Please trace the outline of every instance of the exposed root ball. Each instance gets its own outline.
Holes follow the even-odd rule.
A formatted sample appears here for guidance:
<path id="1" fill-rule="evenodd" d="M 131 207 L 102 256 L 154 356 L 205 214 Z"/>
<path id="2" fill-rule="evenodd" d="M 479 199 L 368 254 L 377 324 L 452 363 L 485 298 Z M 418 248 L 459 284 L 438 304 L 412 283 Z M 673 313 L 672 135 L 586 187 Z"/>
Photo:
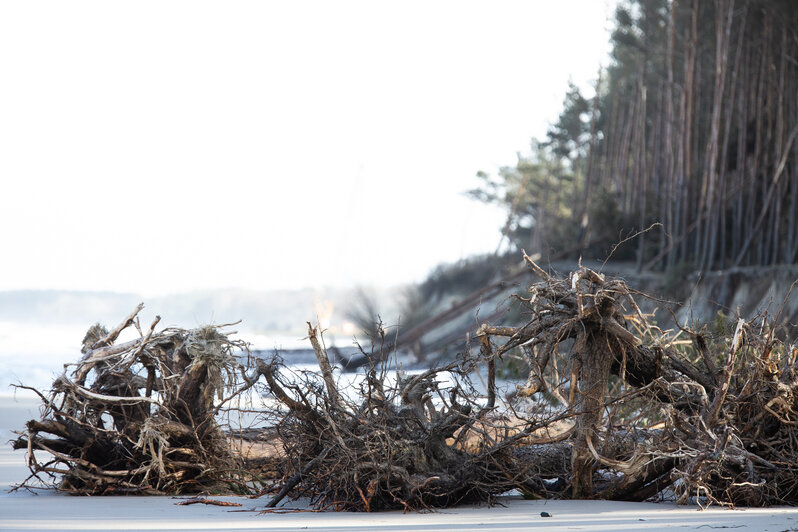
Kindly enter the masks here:
<path id="1" fill-rule="evenodd" d="M 400 375 L 390 386 L 387 370 L 372 364 L 357 387 L 339 392 L 334 379 L 308 375 L 303 378 L 286 379 L 286 369 L 278 359 L 263 365 L 262 372 L 276 398 L 286 407 L 277 426 L 286 459 L 286 472 L 279 492 L 269 504 L 274 507 L 284 496 L 309 496 L 318 508 L 364 511 L 387 509 L 416 509 L 451 506 L 463 502 L 490 501 L 492 497 L 522 484 L 526 468 L 505 467 L 511 462 L 510 442 L 488 446 L 489 422 L 484 419 L 479 428 L 472 426 L 489 411 L 478 404 L 479 396 L 467 379 L 474 366 L 470 359 L 408 377 Z M 469 434 L 487 444 L 466 447 L 462 442 Z M 320 343 L 315 341 L 316 354 L 323 362 L 327 355 Z M 385 359 L 379 352 L 368 355 L 374 361 Z"/>
<path id="2" fill-rule="evenodd" d="M 765 318 L 748 321 L 738 317 L 725 331 L 696 332 L 683 327 L 675 338 L 650 325 L 635 303 L 632 290 L 622 281 L 608 279 L 584 267 L 563 280 L 550 276 L 525 256 L 530 266 L 543 280 L 529 288 L 530 298 L 521 300 L 532 316 L 526 325 L 516 328 L 482 326 L 482 338 L 507 338 L 494 350 L 498 356 L 520 347 L 528 358 L 531 370 L 527 384 L 519 389 L 519 395 L 533 396 L 541 390 L 567 399 L 567 410 L 577 418 L 570 440 L 572 450 L 570 480 L 571 496 L 643 500 L 668 490 L 681 502 L 758 505 L 798 503 L 798 372 L 795 347 L 781 343 Z M 619 450 L 614 441 L 636 441 L 630 452 Z M 640 431 L 655 425 L 656 431 Z"/>
<path id="3" fill-rule="evenodd" d="M 214 396 L 234 395 L 251 386 L 249 382 L 236 391 L 236 372 L 242 369 L 232 354 L 233 349 L 245 348 L 243 343 L 232 341 L 216 327 L 208 326 L 193 330 L 169 329 L 155 334 L 156 319 L 149 331 L 139 339 L 120 344 L 114 343 L 120 332 L 133 323 L 141 305 L 123 322 L 111 332 L 98 324 L 90 328 L 83 342 L 83 358 L 73 369 L 56 379 L 48 395 L 39 393 L 44 403 L 41 419 L 29 421 L 26 431 L 14 442 L 14 447 L 28 449 L 31 477 L 44 481 L 46 474 L 57 480 L 59 489 L 80 494 L 134 493 L 183 493 L 214 489 L 222 482 L 235 482 L 237 466 L 227 438 L 215 420 Z"/>

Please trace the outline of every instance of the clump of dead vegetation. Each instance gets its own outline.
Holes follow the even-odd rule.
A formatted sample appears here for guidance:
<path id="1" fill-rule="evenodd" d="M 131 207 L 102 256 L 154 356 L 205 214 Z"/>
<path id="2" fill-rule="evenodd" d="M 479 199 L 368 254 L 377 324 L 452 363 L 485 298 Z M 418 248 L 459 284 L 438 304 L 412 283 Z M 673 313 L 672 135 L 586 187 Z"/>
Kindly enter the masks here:
<path id="1" fill-rule="evenodd" d="M 214 418 L 223 406 L 259 381 L 273 401 L 260 415 L 266 430 L 254 431 L 254 441 L 271 434 L 270 472 L 279 478 L 259 493 L 271 495 L 270 507 L 288 498 L 309 497 L 316 508 L 363 511 L 390 509 L 414 510 L 493 500 L 495 496 L 516 489 L 529 497 L 635 500 L 666 498 L 699 504 L 761 505 L 798 503 L 798 350 L 779 339 L 767 316 L 731 321 L 728 331 L 680 328 L 675 334 L 658 330 L 640 310 L 634 298 L 645 297 L 620 281 L 583 267 L 563 278 L 550 275 L 525 256 L 529 268 L 540 278 L 519 301 L 527 320 L 520 328 L 483 323 L 473 338 L 472 347 L 448 365 L 408 374 L 390 368 L 384 333 L 378 334 L 370 350 L 360 349 L 370 363 L 347 381 L 331 366 L 319 328 L 308 325 L 308 337 L 318 361 L 318 371 L 296 373 L 277 356 L 270 361 L 255 358 L 248 372 L 231 354 L 239 345 L 214 328 L 153 332 L 155 324 L 136 341 L 113 345 L 119 331 L 134 322 L 135 313 L 113 331 L 95 330 L 84 342 L 84 357 L 71 373 L 56 380 L 49 395 L 41 394 L 46 406 L 41 420 L 31 421 L 14 446 L 28 449 L 32 474 L 59 474 L 62 488 L 77 493 L 170 493 L 206 491 L 221 482 L 254 488 L 255 471 L 242 471 L 241 455 Z M 526 382 L 505 396 L 496 382 L 496 367 L 509 357 L 522 357 L 530 369 Z M 36 460 L 40 450 L 53 456 L 44 464 Z"/>
<path id="2" fill-rule="evenodd" d="M 26 449 L 31 475 L 23 485 L 29 485 L 37 479 L 46 485 L 56 479 L 59 489 L 77 494 L 178 494 L 230 488 L 240 483 L 240 460 L 231 451 L 229 440 L 217 421 L 217 416 L 224 405 L 254 384 L 234 356 L 234 351 L 247 348 L 242 342 L 229 339 L 217 325 L 190 330 L 170 329 L 155 333 L 158 317 L 146 333 L 142 332 L 137 317 L 144 305 L 140 306 L 111 332 L 99 324 L 91 327 L 83 340 L 82 357 L 77 364 L 68 365 L 46 394 L 34 389 L 43 401 L 41 419 L 28 421 L 26 429 L 13 443 L 14 449 Z M 140 338 L 127 342 L 115 343 L 121 332 L 130 326 L 137 326 Z"/>

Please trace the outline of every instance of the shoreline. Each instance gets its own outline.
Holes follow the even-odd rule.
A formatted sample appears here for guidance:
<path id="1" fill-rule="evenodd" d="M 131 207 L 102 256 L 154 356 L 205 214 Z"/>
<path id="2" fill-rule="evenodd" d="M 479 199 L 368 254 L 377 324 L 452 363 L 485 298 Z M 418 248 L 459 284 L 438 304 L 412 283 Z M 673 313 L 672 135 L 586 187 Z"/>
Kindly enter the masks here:
<path id="1" fill-rule="evenodd" d="M 500 496 L 495 506 L 464 506 L 419 513 L 404 514 L 399 511 L 363 513 L 309 511 L 307 501 L 287 501 L 275 512 L 262 513 L 268 501 L 267 497 L 255 499 L 233 496 L 211 496 L 210 499 L 238 503 L 242 506 L 233 508 L 196 504 L 182 507 L 176 504 L 192 496 L 124 496 L 78 497 L 50 490 L 8 492 L 9 488 L 28 477 L 24 451 L 12 451 L 8 442 L 14 430 L 22 429 L 25 421 L 38 412 L 38 398 L 0 396 L 0 436 L 4 442 L 0 450 L 0 531 L 53 530 L 62 531 L 115 530 L 264 530 L 277 531 L 300 530 L 342 531 L 346 530 L 439 531 L 456 529 L 461 532 L 476 530 L 574 530 L 597 531 L 624 530 L 664 530 L 676 527 L 687 530 L 704 530 L 708 528 L 734 528 L 778 532 L 798 529 L 798 508 L 776 507 L 772 508 L 730 509 L 714 507 L 701 511 L 695 506 L 677 506 L 672 503 L 632 503 L 590 500 L 526 500 L 516 495 Z M 547 512 L 552 517 L 542 517 L 541 512 Z"/>

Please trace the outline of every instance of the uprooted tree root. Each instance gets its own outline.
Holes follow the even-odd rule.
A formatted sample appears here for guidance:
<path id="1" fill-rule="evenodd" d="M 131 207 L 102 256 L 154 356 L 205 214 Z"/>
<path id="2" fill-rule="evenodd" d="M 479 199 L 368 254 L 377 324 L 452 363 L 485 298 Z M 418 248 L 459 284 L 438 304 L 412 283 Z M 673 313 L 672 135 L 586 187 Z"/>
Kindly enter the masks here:
<path id="1" fill-rule="evenodd" d="M 269 504 L 274 507 L 285 497 L 309 497 L 316 507 L 360 511 L 391 509 L 414 510 L 449 506 L 469 502 L 492 502 L 495 496 L 516 489 L 535 497 L 560 495 L 568 488 L 571 452 L 568 439 L 573 430 L 573 411 L 533 407 L 524 413 L 510 409 L 498 414 L 495 378 L 495 355 L 486 341 L 478 354 L 466 353 L 456 362 L 414 375 L 392 374 L 385 367 L 380 345 L 368 355 L 373 362 L 356 385 L 340 391 L 317 329 L 309 326 L 309 335 L 319 363 L 320 374 L 309 374 L 303 379 L 281 375 L 289 371 L 278 358 L 268 364 L 260 360 L 258 372 L 266 377 L 267 385 L 283 408 L 274 411 L 286 461 L 285 474 Z M 473 387 L 470 378 L 483 364 L 487 366 L 486 397 Z M 615 454 L 631 453 L 635 440 L 621 438 L 611 442 Z"/>
<path id="2" fill-rule="evenodd" d="M 679 502 L 718 503 L 755 506 L 798 503 L 798 373 L 796 369 L 797 348 L 780 343 L 765 318 L 749 321 L 738 318 L 732 332 L 715 338 L 682 328 L 692 345 L 678 345 L 650 326 L 635 304 L 632 290 L 621 280 L 608 280 L 585 267 L 563 279 L 552 278 L 525 255 L 528 264 L 542 278 L 522 300 L 532 317 L 522 328 L 481 327 L 482 341 L 497 357 L 519 346 L 526 354 L 531 370 L 528 381 L 517 393 L 526 397 L 544 390 L 560 392 L 575 420 L 571 443 L 570 471 L 566 472 L 573 497 L 644 500 L 658 494 L 671 492 Z M 629 451 L 619 452 L 618 441 L 624 441 Z M 505 338 L 497 348 L 491 342 L 500 337 Z M 565 363 L 560 377 L 556 361 Z"/>
<path id="3" fill-rule="evenodd" d="M 258 472 L 240 472 L 240 458 L 214 418 L 224 404 L 262 379 L 275 401 L 263 413 L 277 450 L 268 458 L 282 477 L 261 494 L 272 493 L 271 507 L 286 498 L 309 497 L 316 507 L 342 510 L 421 509 L 492 500 L 497 495 L 516 488 L 529 497 L 639 500 L 668 497 L 683 503 L 749 505 L 798 504 L 798 349 L 779 340 L 765 318 L 749 321 L 737 318 L 725 335 L 681 328 L 676 336 L 651 326 L 634 301 L 638 294 L 624 283 L 582 267 L 565 279 L 550 276 L 525 255 L 529 267 L 541 278 L 520 301 L 529 316 L 523 327 L 481 326 L 476 336 L 478 349 L 463 352 L 454 363 L 412 375 L 387 370 L 384 337 L 362 355 L 373 362 L 350 385 L 343 385 L 330 364 L 319 328 L 307 326 L 320 371 L 296 374 L 277 357 L 269 362 L 257 358 L 248 374 L 230 354 L 237 345 L 215 329 L 150 331 L 131 343 L 113 345 L 119 331 L 133 323 L 136 312 L 114 331 L 94 330 L 84 342 L 84 356 L 73 372 L 55 381 L 41 420 L 31 422 L 14 446 L 27 449 L 32 473 L 60 475 L 60 488 L 79 493 L 172 493 L 205 491 L 221 482 L 246 484 Z M 496 366 L 504 357 L 525 357 L 531 371 L 525 384 L 504 398 L 497 393 Z M 37 462 L 38 451 L 50 453 L 49 462 Z M 487 377 L 478 391 L 470 379 Z"/>
<path id="4" fill-rule="evenodd" d="M 526 256 L 529 266 L 543 279 L 530 287 L 528 298 L 519 298 L 530 316 L 523 327 L 482 326 L 478 332 L 479 354 L 465 353 L 458 363 L 387 383 L 385 370 L 372 363 L 355 394 L 338 389 L 316 329 L 309 329 L 322 373 L 304 381 L 281 381 L 279 360 L 264 366 L 268 385 L 283 408 L 278 426 L 286 457 L 285 476 L 271 505 L 286 497 L 310 496 L 317 506 L 348 510 L 413 509 L 491 500 L 494 495 L 518 488 L 529 497 L 594 498 L 640 501 L 660 496 L 683 502 L 758 505 L 798 503 L 798 457 L 796 348 L 783 345 L 764 321 L 737 320 L 730 334 L 716 337 L 684 329 L 679 333 L 689 340 L 679 342 L 650 325 L 634 301 L 634 292 L 622 280 L 610 280 L 584 267 L 564 279 L 553 278 Z M 506 403 L 496 396 L 495 367 L 497 359 L 521 351 L 531 367 L 529 378 Z M 469 378 L 478 366 L 487 366 L 486 396 L 471 388 Z M 515 410 L 522 399 L 542 394 L 560 399 L 559 405 L 546 407 L 541 399 L 525 411 Z M 385 359 L 378 352 L 372 360 Z"/>
<path id="5" fill-rule="evenodd" d="M 321 369 L 321 375 L 307 375 L 305 379 L 286 379 L 280 374 L 285 368 L 278 359 L 269 364 L 262 362 L 260 373 L 265 376 L 269 388 L 286 409 L 278 413 L 281 417 L 277 425 L 287 461 L 285 477 L 269 505 L 274 507 L 285 495 L 309 497 L 318 508 L 363 511 L 390 509 L 418 509 L 450 506 L 465 502 L 484 501 L 518 486 L 525 468 L 506 469 L 502 466 L 513 462 L 513 444 L 508 440 L 493 446 L 480 446 L 475 450 L 466 450 L 465 436 L 470 433 L 487 434 L 488 421 L 477 427 L 473 424 L 489 412 L 493 405 L 479 405 L 475 400 L 478 396 L 468 380 L 468 374 L 474 370 L 473 360 L 465 360 L 410 376 L 398 374 L 392 384 L 380 353 L 375 352 L 354 397 L 346 397 L 352 389 L 339 391 L 320 338 L 320 330 L 309 325 L 309 335 Z M 444 394 L 438 378 L 450 383 Z"/>
<path id="6" fill-rule="evenodd" d="M 191 330 L 169 329 L 155 333 L 158 317 L 145 335 L 129 342 L 115 343 L 122 330 L 138 323 L 136 316 L 144 306 L 140 306 L 111 332 L 98 324 L 89 329 L 83 342 L 83 355 L 72 371 L 65 370 L 46 395 L 34 389 L 44 403 L 41 419 L 27 422 L 27 428 L 13 443 L 14 449 L 27 449 L 31 477 L 22 485 L 27 486 L 37 479 L 46 485 L 55 479 L 59 489 L 77 494 L 160 494 L 194 493 L 240 485 L 240 460 L 231 453 L 231 446 L 216 417 L 223 405 L 253 385 L 256 377 L 249 378 L 232 354 L 234 350 L 245 348 L 243 343 L 231 340 L 214 325 Z"/>

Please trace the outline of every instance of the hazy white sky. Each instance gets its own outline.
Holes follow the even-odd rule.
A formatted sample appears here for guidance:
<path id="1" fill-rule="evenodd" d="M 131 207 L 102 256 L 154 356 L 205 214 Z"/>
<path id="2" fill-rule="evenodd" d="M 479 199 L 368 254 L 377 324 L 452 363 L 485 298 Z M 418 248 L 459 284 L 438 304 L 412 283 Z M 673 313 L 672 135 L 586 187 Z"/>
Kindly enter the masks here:
<path id="1" fill-rule="evenodd" d="M 2 255 L 0 290 L 30 288 L 135 291 L 148 295 L 218 287 L 270 288 L 360 284 L 393 284 L 421 279 L 436 264 L 496 248 L 503 215 L 463 197 L 478 170 L 493 171 L 512 162 L 559 112 L 569 77 L 584 87 L 593 81 L 606 49 L 610 0 L 330 2 L 101 1 L 91 2 L 0 2 L 0 152 Z"/>

